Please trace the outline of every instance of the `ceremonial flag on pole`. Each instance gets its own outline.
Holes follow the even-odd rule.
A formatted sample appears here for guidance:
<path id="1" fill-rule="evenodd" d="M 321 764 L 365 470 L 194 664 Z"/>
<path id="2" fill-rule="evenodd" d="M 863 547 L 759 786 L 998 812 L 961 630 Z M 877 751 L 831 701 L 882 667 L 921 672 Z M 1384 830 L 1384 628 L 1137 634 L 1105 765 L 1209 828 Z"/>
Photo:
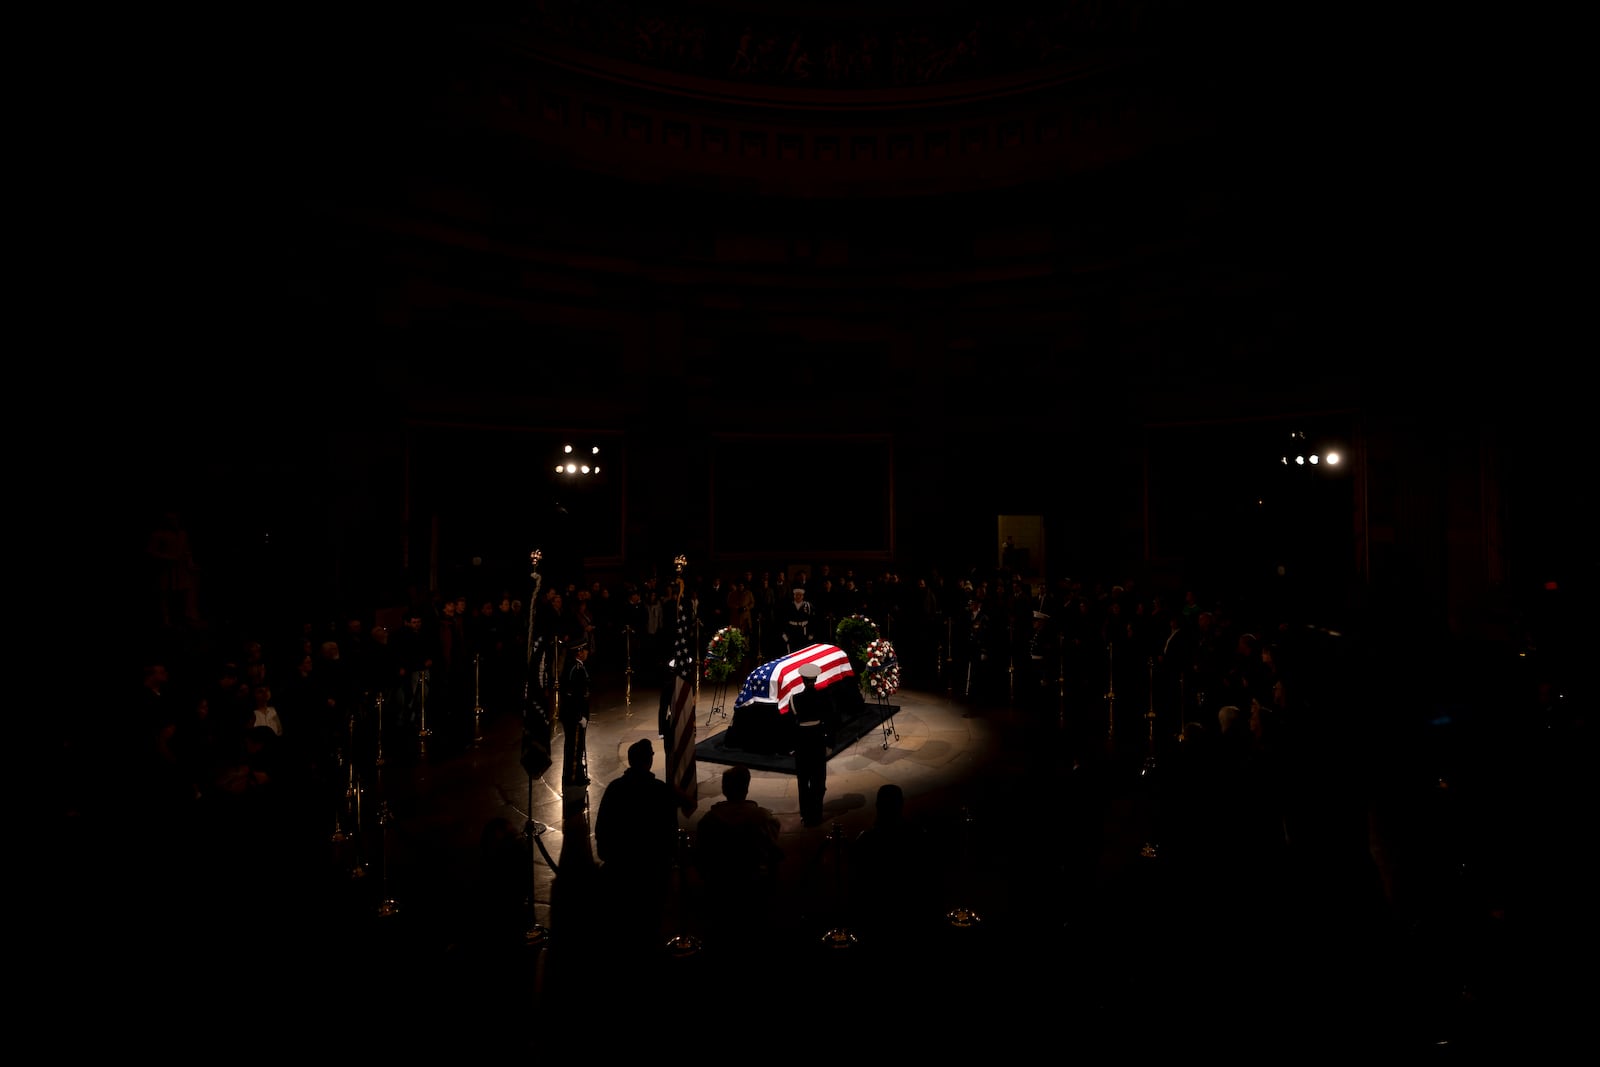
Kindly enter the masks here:
<path id="1" fill-rule="evenodd" d="M 736 709 L 757 700 L 777 702 L 780 715 L 789 713 L 792 694 L 803 686 L 800 668 L 809 664 L 815 665 L 820 672 L 815 686 L 822 690 L 840 679 L 854 675 L 847 653 L 840 646 L 818 643 L 806 647 L 796 652 L 761 665 L 754 669 L 743 684 L 735 702 Z"/>
<path id="2" fill-rule="evenodd" d="M 673 650 L 669 730 L 668 779 L 678 793 L 685 814 L 693 812 L 698 804 L 696 764 L 695 760 L 696 714 L 695 699 L 697 660 L 693 640 L 693 613 L 686 602 L 680 598 L 677 603 L 676 633 Z"/>
<path id="3" fill-rule="evenodd" d="M 552 725 L 545 713 L 540 701 L 530 694 L 528 705 L 524 711 L 524 729 L 521 762 L 530 778 L 540 778 L 552 765 L 551 743 L 552 739 Z"/>

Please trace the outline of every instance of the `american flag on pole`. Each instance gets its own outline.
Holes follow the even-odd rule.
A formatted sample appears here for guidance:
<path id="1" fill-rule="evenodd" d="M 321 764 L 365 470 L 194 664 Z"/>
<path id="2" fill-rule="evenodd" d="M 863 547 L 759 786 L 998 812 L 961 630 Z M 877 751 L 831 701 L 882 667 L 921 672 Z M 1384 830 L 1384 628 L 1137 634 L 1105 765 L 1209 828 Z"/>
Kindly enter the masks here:
<path id="1" fill-rule="evenodd" d="M 854 676 L 847 654 L 840 646 L 818 643 L 776 660 L 770 661 L 754 669 L 746 679 L 735 701 L 735 709 L 758 700 L 777 702 L 780 715 L 789 713 L 791 695 L 804 686 L 799 668 L 812 662 L 820 669 L 816 684 L 819 690 L 844 677 Z"/>
<path id="2" fill-rule="evenodd" d="M 668 780 L 679 794 L 681 806 L 687 815 L 698 806 L 697 775 L 695 757 L 695 683 L 697 663 L 691 635 L 693 630 L 693 614 L 686 601 L 681 598 L 676 601 L 677 617 L 672 662 L 672 689 L 669 724 Z"/>

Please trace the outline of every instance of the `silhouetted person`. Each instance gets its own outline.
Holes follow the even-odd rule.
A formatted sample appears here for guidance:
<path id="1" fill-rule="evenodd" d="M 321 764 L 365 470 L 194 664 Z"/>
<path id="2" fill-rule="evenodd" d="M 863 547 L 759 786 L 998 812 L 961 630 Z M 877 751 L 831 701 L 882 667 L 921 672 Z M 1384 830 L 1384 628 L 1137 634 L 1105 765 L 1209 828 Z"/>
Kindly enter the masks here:
<path id="1" fill-rule="evenodd" d="M 761 946 L 756 945 L 775 886 L 783 853 L 778 841 L 780 825 L 775 813 L 747 797 L 751 779 L 748 767 L 732 766 L 722 773 L 722 789 L 725 799 L 711 806 L 696 825 L 696 858 L 708 895 L 705 910 L 710 919 L 709 942 L 723 953 L 738 954 L 743 948 L 754 952 Z"/>
<path id="2" fill-rule="evenodd" d="M 850 894 L 856 920 L 873 948 L 898 949 L 938 929 L 940 897 L 938 870 L 932 843 L 924 830 L 905 816 L 905 796 L 900 786 L 889 782 L 879 787 L 876 797 L 876 817 L 872 826 L 860 833 L 850 845 Z"/>
<path id="3" fill-rule="evenodd" d="M 607 785 L 599 803 L 595 823 L 595 844 L 602 866 L 602 881 L 613 903 L 612 914 L 623 949 L 646 952 L 658 947 L 662 912 L 668 894 L 677 844 L 677 797 L 671 786 L 652 772 L 654 750 L 650 739 L 639 739 L 627 749 L 628 766 L 624 773 Z"/>

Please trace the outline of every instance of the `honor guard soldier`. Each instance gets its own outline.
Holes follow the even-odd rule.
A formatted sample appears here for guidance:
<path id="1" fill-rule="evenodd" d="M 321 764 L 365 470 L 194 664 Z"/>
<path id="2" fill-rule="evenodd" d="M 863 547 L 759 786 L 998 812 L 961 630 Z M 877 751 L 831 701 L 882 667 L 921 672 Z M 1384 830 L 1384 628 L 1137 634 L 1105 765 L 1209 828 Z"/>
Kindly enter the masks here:
<path id="1" fill-rule="evenodd" d="M 810 632 L 812 617 L 812 605 L 806 598 L 806 592 L 803 587 L 797 586 L 792 589 L 792 602 L 784 606 L 781 612 L 781 619 L 788 652 L 795 653 L 813 642 Z"/>
<path id="2" fill-rule="evenodd" d="M 590 712 L 591 681 L 586 662 L 589 652 L 588 640 L 579 637 L 567 649 L 572 661 L 564 674 L 560 694 L 559 716 L 564 732 L 564 755 L 563 784 L 570 786 L 588 784 L 585 732 Z"/>
<path id="3" fill-rule="evenodd" d="M 823 705 L 829 698 L 817 689 L 817 682 L 820 672 L 817 664 L 809 663 L 799 668 L 804 686 L 791 697 L 791 709 L 795 714 L 797 722 L 795 749 L 794 753 L 801 814 L 804 826 L 813 827 L 821 824 L 826 786 L 826 767 L 832 741 L 827 723 L 828 716 Z"/>

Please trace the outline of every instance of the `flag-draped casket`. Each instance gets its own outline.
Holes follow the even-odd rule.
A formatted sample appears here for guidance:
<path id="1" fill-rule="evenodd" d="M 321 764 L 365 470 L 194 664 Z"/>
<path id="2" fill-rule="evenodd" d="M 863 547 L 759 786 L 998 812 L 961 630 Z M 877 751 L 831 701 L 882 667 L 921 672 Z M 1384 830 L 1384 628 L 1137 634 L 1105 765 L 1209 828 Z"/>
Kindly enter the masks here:
<path id="1" fill-rule="evenodd" d="M 728 747 L 766 753 L 792 750 L 795 719 L 790 706 L 793 694 L 805 685 L 800 669 L 810 664 L 818 668 L 817 689 L 832 698 L 824 704 L 832 711 L 830 718 L 836 723 L 840 716 L 854 713 L 863 701 L 847 653 L 837 645 L 818 643 L 758 666 L 746 678 L 735 701 L 734 713 L 725 742 Z"/>

